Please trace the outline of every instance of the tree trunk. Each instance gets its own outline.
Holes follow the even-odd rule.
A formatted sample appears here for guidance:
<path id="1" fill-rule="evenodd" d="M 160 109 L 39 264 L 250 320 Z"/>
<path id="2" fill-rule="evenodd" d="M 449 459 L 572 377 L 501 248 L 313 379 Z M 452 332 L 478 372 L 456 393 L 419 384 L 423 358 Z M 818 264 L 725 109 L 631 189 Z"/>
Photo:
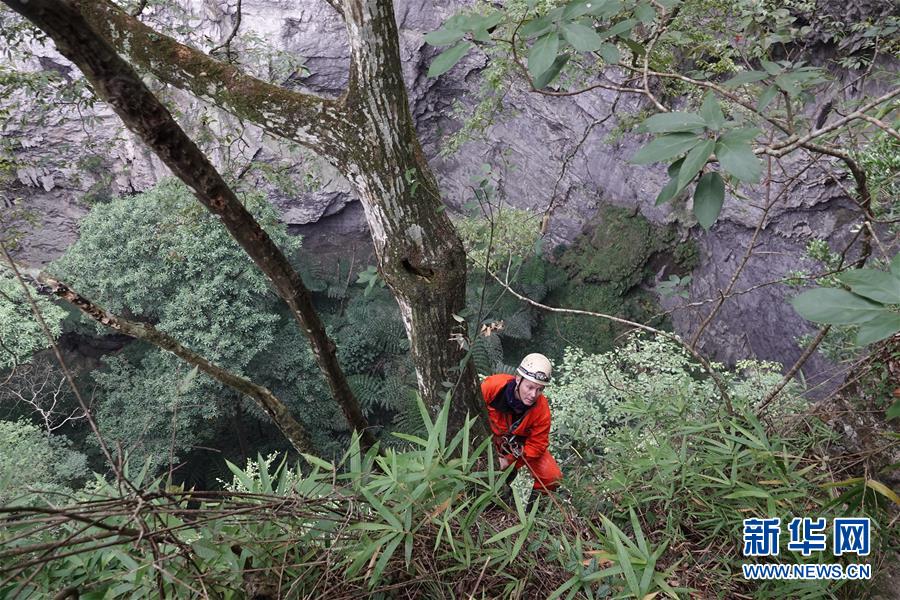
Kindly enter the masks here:
<path id="1" fill-rule="evenodd" d="M 375 443 L 375 439 L 337 361 L 335 344 L 329 339 L 312 303 L 311 295 L 285 256 L 239 200 L 207 158 L 177 124 L 169 112 L 149 90 L 131 66 L 118 56 L 113 48 L 91 28 L 79 11 L 79 6 L 56 0 L 2 0 L 14 10 L 26 17 L 50 36 L 60 53 L 77 65 L 90 82 L 96 94 L 111 105 L 129 129 L 136 133 L 180 179 L 190 187 L 199 201 L 211 212 L 217 215 L 232 236 L 270 280 L 309 340 L 318 363 L 330 387 L 332 395 L 341 407 L 350 425 L 360 433 L 362 447 L 367 448 Z M 268 412 L 285 433 L 292 424 L 278 422 L 277 418 L 288 419 L 288 412 Z"/>
<path id="2" fill-rule="evenodd" d="M 477 433 L 486 433 L 487 418 L 471 361 L 459 372 L 465 352 L 453 335 L 465 332 L 452 316 L 463 309 L 465 302 L 465 258 L 461 242 L 444 209 L 436 181 L 422 153 L 408 107 L 408 100 L 402 76 L 397 29 L 391 0 L 346 0 L 330 2 L 345 19 L 351 51 L 349 86 L 341 98 L 334 100 L 287 90 L 252 77 L 153 30 L 106 0 L 83 0 L 76 6 L 95 31 L 135 64 L 169 84 L 185 90 L 263 128 L 269 133 L 303 144 L 331 163 L 347 178 L 363 205 L 382 275 L 397 299 L 410 341 L 420 393 L 434 415 L 443 404 L 444 382 L 450 382 L 454 395 L 451 412 L 451 430 L 460 428 L 467 412 L 481 417 Z"/>

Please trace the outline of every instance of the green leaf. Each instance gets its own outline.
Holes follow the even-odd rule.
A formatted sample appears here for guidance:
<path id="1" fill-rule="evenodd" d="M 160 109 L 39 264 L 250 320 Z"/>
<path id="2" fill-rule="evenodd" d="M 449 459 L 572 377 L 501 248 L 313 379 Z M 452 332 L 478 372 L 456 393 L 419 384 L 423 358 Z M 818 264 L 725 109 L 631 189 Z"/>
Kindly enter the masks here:
<path id="1" fill-rule="evenodd" d="M 866 486 L 881 494 L 895 503 L 895 504 L 900 505 L 900 497 L 892 490 L 884 484 L 876 480 L 870 480 L 872 479 L 866 481 Z"/>
<path id="2" fill-rule="evenodd" d="M 891 262 L 890 271 L 895 275 L 900 276 L 900 253 L 898 253 Z"/>
<path id="3" fill-rule="evenodd" d="M 716 221 L 723 205 L 725 188 L 723 180 L 719 174 L 714 172 L 710 172 L 703 175 L 697 185 L 694 195 L 693 211 L 702 227 L 706 230 Z"/>
<path id="4" fill-rule="evenodd" d="M 712 92 L 708 92 L 700 109 L 700 114 L 707 126 L 713 130 L 720 130 L 725 123 L 725 119 L 719 103 L 716 97 Z"/>
<path id="5" fill-rule="evenodd" d="M 528 56 L 528 69 L 533 78 L 542 74 L 550 68 L 556 58 L 559 47 L 559 38 L 557 32 L 553 31 L 542 36 L 532 47 Z"/>
<path id="6" fill-rule="evenodd" d="M 760 93 L 757 105 L 757 109 L 762 112 L 768 106 L 778 93 L 778 89 L 776 86 L 772 85 L 767 87 Z"/>
<path id="7" fill-rule="evenodd" d="M 769 75 L 776 75 L 780 74 L 783 70 L 783 68 L 777 64 L 767 60 L 761 60 L 761 64 L 765 70 Z"/>
<path id="8" fill-rule="evenodd" d="M 443 52 L 434 59 L 429 67 L 428 74 L 429 77 L 436 77 L 446 72 L 456 64 L 469 50 L 472 46 L 471 42 L 464 41 Z"/>
<path id="9" fill-rule="evenodd" d="M 631 31 L 630 30 L 637 24 L 637 19 L 628 19 L 619 22 L 609 29 L 604 31 L 599 34 L 602 40 L 603 39 L 611 38 L 616 36 L 629 37 L 626 35 L 621 35 Z"/>
<path id="10" fill-rule="evenodd" d="M 858 269 L 841 273 L 836 277 L 842 282 L 849 286 L 855 294 L 886 304 L 900 304 L 900 276 L 891 273 L 870 269 Z"/>
<path id="11" fill-rule="evenodd" d="M 891 420 L 900 417 L 900 399 L 896 399 L 893 403 L 886 411 L 886 419 Z"/>
<path id="12" fill-rule="evenodd" d="M 569 54 L 562 54 L 557 56 L 550 68 L 539 76 L 534 79 L 533 84 L 536 89 L 542 89 L 551 83 L 559 74 L 562 69 L 571 57 Z"/>
<path id="13" fill-rule="evenodd" d="M 791 300 L 792 305 L 799 314 L 808 320 L 821 323 L 840 324 L 856 324 L 871 320 L 883 312 L 880 305 L 844 290 L 829 288 L 819 288 L 804 292 Z"/>
<path id="14" fill-rule="evenodd" d="M 592 0 L 574 0 L 566 5 L 562 14 L 562 20 L 568 20 L 575 19 L 589 13 L 596 4 L 603 3 L 599 1 L 596 2 Z"/>
<path id="15" fill-rule="evenodd" d="M 723 499 L 738 499 L 752 497 L 766 499 L 772 497 L 769 493 L 762 490 L 754 489 L 742 490 L 722 496 Z"/>
<path id="16" fill-rule="evenodd" d="M 655 10 L 651 4 L 647 3 L 642 3 L 637 6 L 634 11 L 635 16 L 641 23 L 649 23 L 655 20 L 657 15 Z"/>
<path id="17" fill-rule="evenodd" d="M 606 63 L 611 64 L 619 63 L 620 58 L 620 53 L 618 48 L 615 44 L 609 43 L 603 43 L 600 47 L 598 51 L 600 55 Z"/>
<path id="18" fill-rule="evenodd" d="M 679 188 L 677 186 L 677 175 L 685 159 L 681 158 L 671 164 L 667 170 L 670 180 L 662 189 L 656 199 L 655 204 L 657 206 L 673 198 L 679 192 Z"/>
<path id="19" fill-rule="evenodd" d="M 310 465 L 318 467 L 326 471 L 330 472 L 335 470 L 334 465 L 312 454 L 302 453 L 303 458 L 307 461 Z"/>
<path id="20" fill-rule="evenodd" d="M 519 30 L 519 34 L 526 39 L 528 39 L 546 33 L 552 25 L 553 22 L 549 15 L 533 20 L 523 25 Z"/>
<path id="21" fill-rule="evenodd" d="M 707 139 L 702 141 L 689 152 L 685 158 L 678 175 L 678 188 L 680 189 L 689 184 L 706 163 L 708 159 L 712 154 L 715 147 L 715 141 Z"/>
<path id="22" fill-rule="evenodd" d="M 499 11 L 494 11 L 486 15 L 480 15 L 478 14 L 470 15 L 467 21 L 467 26 L 469 31 L 484 31 L 492 28 L 499 24 L 504 18 L 503 14 Z"/>
<path id="23" fill-rule="evenodd" d="M 687 112 L 671 112 L 667 113 L 660 113 L 652 116 L 643 123 L 647 130 L 654 133 L 667 133 L 676 132 L 697 131 L 701 129 L 705 126 L 705 122 L 699 114 Z"/>
<path id="24" fill-rule="evenodd" d="M 576 22 L 565 22 L 561 24 L 562 32 L 566 40 L 579 52 L 592 52 L 599 49 L 603 42 L 593 28 L 582 23 Z"/>
<path id="25" fill-rule="evenodd" d="M 860 325 L 856 341 L 858 345 L 862 346 L 885 339 L 900 331 L 900 314 L 881 310 L 880 314 Z"/>
<path id="26" fill-rule="evenodd" d="M 760 81 L 770 76 L 766 73 L 758 71 L 745 71 L 738 74 L 722 84 L 723 87 L 728 88 L 733 88 L 745 84 Z"/>
<path id="27" fill-rule="evenodd" d="M 489 545 L 495 542 L 499 541 L 516 533 L 520 531 L 525 527 L 525 523 L 520 523 L 507 528 L 496 534 L 484 542 L 484 545 Z"/>
<path id="28" fill-rule="evenodd" d="M 724 170 L 739 180 L 750 183 L 758 181 L 762 173 L 762 164 L 758 157 L 754 154 L 750 145 L 746 138 L 746 130 L 734 130 L 721 136 L 715 146 L 715 152 L 718 160 Z"/>
<path id="29" fill-rule="evenodd" d="M 424 36 L 424 40 L 429 44 L 435 46 L 440 46 L 450 44 L 458 41 L 463 38 L 465 34 L 463 31 L 449 30 L 443 28 L 429 33 Z"/>
<path id="30" fill-rule="evenodd" d="M 655 205 L 658 206 L 672 199 L 676 195 L 679 190 L 677 186 L 677 179 L 670 179 L 668 183 L 661 189 L 655 201 Z"/>
<path id="31" fill-rule="evenodd" d="M 600 0 L 594 3 L 590 10 L 590 14 L 602 18 L 607 18 L 616 15 L 623 7 L 621 0 Z"/>
<path id="32" fill-rule="evenodd" d="M 688 133 L 675 133 L 677 134 L 663 135 L 658 137 L 647 145 L 640 149 L 630 160 L 633 164 L 647 164 L 667 160 L 688 151 L 698 144 L 702 141 L 696 134 Z"/>

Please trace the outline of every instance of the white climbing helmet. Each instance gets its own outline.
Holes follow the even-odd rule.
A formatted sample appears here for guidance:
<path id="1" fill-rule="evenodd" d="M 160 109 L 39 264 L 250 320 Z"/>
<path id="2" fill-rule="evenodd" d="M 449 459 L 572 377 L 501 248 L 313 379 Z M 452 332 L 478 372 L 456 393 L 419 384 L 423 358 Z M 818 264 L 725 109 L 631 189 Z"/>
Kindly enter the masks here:
<path id="1" fill-rule="evenodd" d="M 543 355 L 539 353 L 533 353 L 524 357 L 517 369 L 517 374 L 530 381 L 542 385 L 549 385 L 551 381 L 552 370 L 552 366 L 549 360 Z"/>

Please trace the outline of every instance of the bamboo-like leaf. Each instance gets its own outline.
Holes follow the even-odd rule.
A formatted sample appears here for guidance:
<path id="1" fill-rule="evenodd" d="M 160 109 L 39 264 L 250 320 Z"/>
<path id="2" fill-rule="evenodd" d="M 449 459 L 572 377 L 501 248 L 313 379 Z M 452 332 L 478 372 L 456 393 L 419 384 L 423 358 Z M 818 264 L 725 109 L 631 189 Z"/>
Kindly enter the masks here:
<path id="1" fill-rule="evenodd" d="M 868 479 L 870 480 L 866 480 L 866 486 L 882 495 L 898 505 L 900 505 L 900 496 L 895 492 L 879 481 Z"/>

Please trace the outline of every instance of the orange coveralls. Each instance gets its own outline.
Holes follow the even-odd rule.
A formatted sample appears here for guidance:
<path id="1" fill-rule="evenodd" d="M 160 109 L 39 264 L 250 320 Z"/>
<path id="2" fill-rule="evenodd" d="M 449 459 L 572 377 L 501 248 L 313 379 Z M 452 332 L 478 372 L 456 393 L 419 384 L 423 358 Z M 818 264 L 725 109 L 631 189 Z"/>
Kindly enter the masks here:
<path id="1" fill-rule="evenodd" d="M 546 397 L 542 393 L 535 403 L 527 410 L 518 426 L 511 432 L 509 428 L 519 416 L 509 409 L 503 397 L 503 388 L 511 383 L 515 386 L 515 376 L 506 374 L 496 374 L 488 377 L 481 383 L 481 390 L 488 407 L 495 449 L 499 455 L 504 455 L 511 461 L 515 460 L 515 468 L 527 467 L 535 480 L 534 489 L 544 492 L 556 489 L 562 477 L 560 468 L 548 450 L 551 419 L 549 405 Z M 522 442 L 522 454 L 517 459 L 514 455 L 505 453 L 500 450 L 506 435 L 513 434 Z"/>

